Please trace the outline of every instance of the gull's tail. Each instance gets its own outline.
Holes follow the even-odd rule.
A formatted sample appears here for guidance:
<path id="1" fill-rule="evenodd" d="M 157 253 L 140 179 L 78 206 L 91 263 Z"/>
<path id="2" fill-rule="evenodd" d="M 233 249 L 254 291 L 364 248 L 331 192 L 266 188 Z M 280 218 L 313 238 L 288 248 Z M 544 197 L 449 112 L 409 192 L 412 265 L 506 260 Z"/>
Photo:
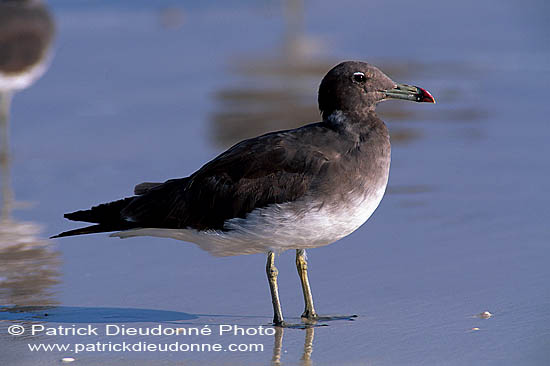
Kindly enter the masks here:
<path id="1" fill-rule="evenodd" d="M 120 200 L 98 205 L 88 210 L 83 210 L 65 214 L 64 217 L 73 221 L 79 221 L 92 223 L 96 224 L 86 227 L 67 231 L 51 237 L 51 238 L 55 238 L 95 233 L 107 232 L 131 229 L 137 227 L 136 224 L 126 220 L 121 217 L 120 212 L 136 197 L 128 197 Z"/>

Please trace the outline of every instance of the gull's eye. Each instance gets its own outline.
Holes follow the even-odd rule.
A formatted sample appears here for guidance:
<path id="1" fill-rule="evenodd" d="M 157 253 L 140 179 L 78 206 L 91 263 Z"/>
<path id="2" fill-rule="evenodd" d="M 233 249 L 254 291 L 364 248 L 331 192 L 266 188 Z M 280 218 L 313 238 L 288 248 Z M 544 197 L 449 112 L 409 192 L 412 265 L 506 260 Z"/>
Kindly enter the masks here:
<path id="1" fill-rule="evenodd" d="M 364 83 L 366 80 L 367 79 L 364 73 L 362 72 L 355 72 L 353 75 L 353 80 L 356 82 L 360 83 Z"/>

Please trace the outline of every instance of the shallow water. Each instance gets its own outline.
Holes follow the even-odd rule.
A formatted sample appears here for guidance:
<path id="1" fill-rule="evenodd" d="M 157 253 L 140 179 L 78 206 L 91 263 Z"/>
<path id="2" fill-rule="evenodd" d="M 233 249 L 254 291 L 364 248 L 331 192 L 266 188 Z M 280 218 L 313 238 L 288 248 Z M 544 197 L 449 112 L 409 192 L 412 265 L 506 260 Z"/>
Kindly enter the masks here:
<path id="1" fill-rule="evenodd" d="M 339 2 L 306 3 L 304 14 L 285 19 L 278 3 L 235 2 L 186 8 L 167 1 L 154 6 L 144 1 L 121 4 L 58 1 L 52 8 L 57 22 L 55 56 L 47 73 L 32 87 L 14 95 L 11 113 L 11 174 L 16 203 L 11 222 L 0 229 L 0 306 L 25 305 L 33 306 L 0 313 L 0 363 L 8 365 L 55 365 L 64 357 L 74 357 L 80 365 L 104 364 L 231 365 L 453 365 L 476 364 L 544 365 L 550 363 L 549 218 L 549 127 L 547 95 L 550 66 L 548 4 L 535 0 L 527 6 L 514 1 L 460 2 Z M 392 132 L 393 156 L 388 193 L 370 221 L 353 234 L 333 245 L 309 251 L 310 279 L 319 313 L 360 315 L 353 321 L 333 321 L 312 329 L 287 329 L 270 336 L 188 336 L 185 342 L 263 344 L 263 352 L 29 352 L 27 344 L 126 342 L 171 343 L 175 336 L 10 336 L 7 326 L 41 324 L 47 327 L 121 324 L 131 327 L 175 327 L 264 326 L 271 321 L 271 308 L 262 255 L 214 258 L 191 244 L 155 238 L 120 240 L 98 235 L 51 241 L 44 238 L 76 226 L 62 219 L 61 214 L 131 194 L 135 183 L 187 176 L 232 143 L 263 132 L 317 120 L 316 87 L 329 66 L 343 59 L 362 59 L 377 64 L 395 80 L 425 87 L 437 98 L 437 105 L 390 102 L 380 105 L 379 112 Z M 278 256 L 280 293 L 286 318 L 297 323 L 303 305 L 292 252 Z M 485 310 L 494 314 L 489 320 L 475 316 Z"/>

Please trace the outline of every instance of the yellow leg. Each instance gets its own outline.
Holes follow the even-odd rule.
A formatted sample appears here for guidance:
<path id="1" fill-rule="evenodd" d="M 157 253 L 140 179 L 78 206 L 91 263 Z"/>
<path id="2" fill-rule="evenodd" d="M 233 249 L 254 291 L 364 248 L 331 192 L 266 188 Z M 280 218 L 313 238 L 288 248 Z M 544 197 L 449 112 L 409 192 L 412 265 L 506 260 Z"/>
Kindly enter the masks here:
<path id="1" fill-rule="evenodd" d="M 277 281 L 278 271 L 274 264 L 274 253 L 269 251 L 266 267 L 266 271 L 270 288 L 274 313 L 273 323 L 278 326 L 282 326 L 284 323 L 281 306 L 279 298 Z"/>
<path id="2" fill-rule="evenodd" d="M 301 317 L 306 318 L 310 320 L 314 320 L 318 318 L 318 316 L 314 308 L 312 295 L 309 283 L 307 272 L 308 267 L 307 266 L 306 255 L 305 250 L 301 249 L 296 249 L 296 264 L 298 273 L 300 277 L 304 298 L 305 305 L 305 309 Z"/>

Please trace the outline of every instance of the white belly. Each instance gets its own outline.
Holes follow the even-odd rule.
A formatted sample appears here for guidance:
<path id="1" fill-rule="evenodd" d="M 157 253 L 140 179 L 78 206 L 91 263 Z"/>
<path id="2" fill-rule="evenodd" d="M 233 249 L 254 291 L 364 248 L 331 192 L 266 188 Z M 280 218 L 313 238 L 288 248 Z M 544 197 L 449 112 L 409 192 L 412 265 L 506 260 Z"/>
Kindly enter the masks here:
<path id="1" fill-rule="evenodd" d="M 22 73 L 14 74 L 7 74 L 0 72 L 0 91 L 16 91 L 27 88 L 43 75 L 49 66 L 52 57 L 51 54 L 47 54 L 41 61 Z"/>
<path id="2" fill-rule="evenodd" d="M 351 192 L 346 203 L 337 202 L 339 205 L 324 203 L 312 199 L 282 204 L 275 204 L 262 208 L 253 210 L 244 219 L 237 218 L 226 221 L 225 225 L 226 231 L 216 230 L 199 231 L 192 229 L 172 229 L 146 228 L 134 229 L 115 233 L 111 235 L 123 238 L 138 236 L 150 236 L 171 238 L 196 243 L 202 249 L 207 251 L 216 256 L 227 256 L 260 253 L 265 253 L 269 251 L 280 252 L 290 249 L 301 249 L 318 247 L 330 244 L 353 232 L 363 224 L 372 214 L 379 204 L 384 194 L 386 186 L 386 181 L 377 190 L 366 196 L 362 193 Z"/>

